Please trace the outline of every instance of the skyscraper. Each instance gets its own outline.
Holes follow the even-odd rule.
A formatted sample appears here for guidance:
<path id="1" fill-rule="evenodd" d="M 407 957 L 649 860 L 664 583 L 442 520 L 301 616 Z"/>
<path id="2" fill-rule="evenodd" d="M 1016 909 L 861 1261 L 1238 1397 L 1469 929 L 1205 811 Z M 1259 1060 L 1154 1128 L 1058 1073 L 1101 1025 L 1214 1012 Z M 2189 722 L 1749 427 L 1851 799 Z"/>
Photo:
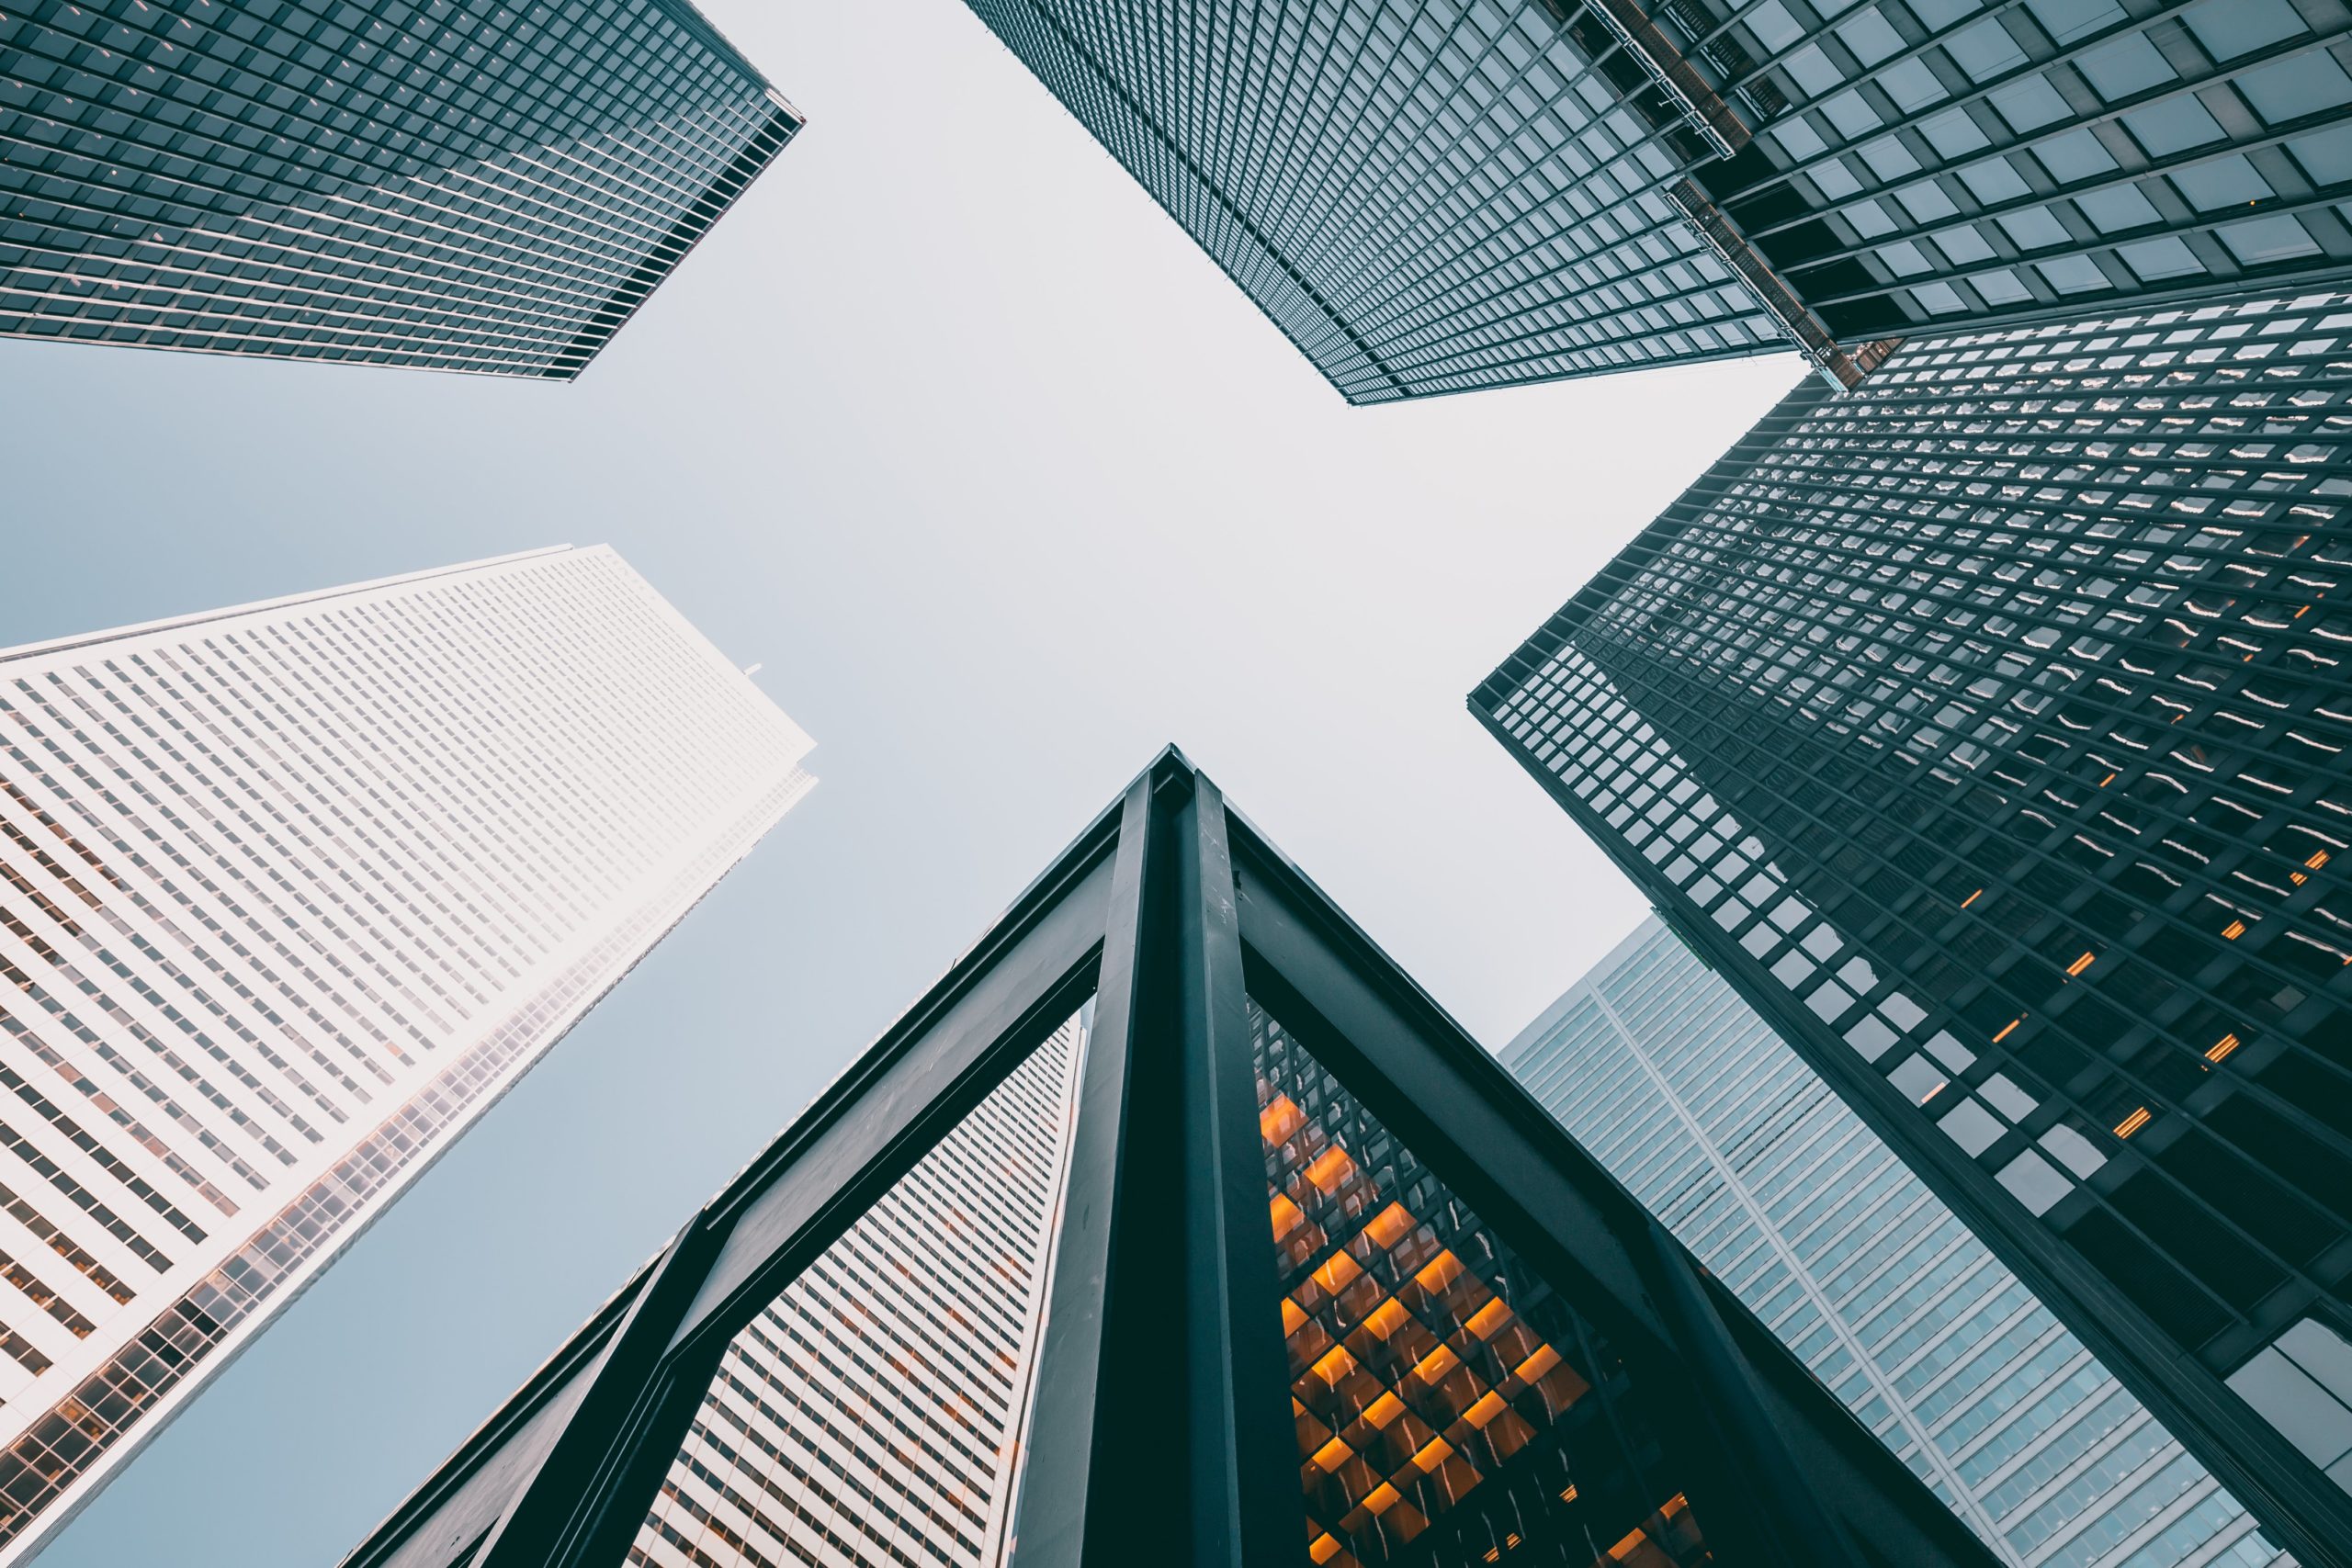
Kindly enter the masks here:
<path id="1" fill-rule="evenodd" d="M 800 127 L 799 115 L 684 0 L 30 0 L 0 12 L 0 333 L 45 339 L 561 378 L 574 378 Z"/>
<path id="2" fill-rule="evenodd" d="M 2324 292 L 1982 334 L 1916 338 L 1852 393 L 1802 385 L 1473 693 L 1472 709 L 1721 972 L 2290 1549 L 2307 1562 L 2352 1562 L 2352 909 L 2342 882 L 2352 823 L 2347 781 L 2346 437 L 2352 297 Z"/>
<path id="3" fill-rule="evenodd" d="M 1238 1562 L 1448 1568 L 1480 1562 L 1656 1568 L 1990 1564 L 1981 1546 L 1486 1056 L 1172 750 L 1159 757 L 970 950 L 345 1561 L 355 1568 L 577 1568 L 622 1561 L 681 1567 Z M 1091 1014 L 1080 1050 L 1068 1019 Z"/>
<path id="4" fill-rule="evenodd" d="M 806 736 L 607 548 L 544 551 L 2 651 L 0 658 L 0 1562 L 32 1551 L 340 1249 L 617 981 L 808 788 Z"/>
<path id="5" fill-rule="evenodd" d="M 1300 6 L 1284 0 L 969 0 L 981 17 L 1351 401 L 1369 402 L 1795 346 L 1843 382 L 1867 373 L 1894 337 L 1956 325 L 2050 319 L 2278 280 L 2336 276 L 2352 258 L 2348 16 L 2339 0 L 2202 0 L 2188 6 L 2108 0 L 1868 0 L 1840 6 L 1797 0 L 1442 0 L 1428 6 Z"/>
<path id="6" fill-rule="evenodd" d="M 1502 1059 L 1565 1124 L 2014 1568 L 2262 1567 L 2289 1561 L 2265 1542 L 2249 1517 L 1728 987 L 1656 918 L 1645 923 L 1512 1042 Z"/>

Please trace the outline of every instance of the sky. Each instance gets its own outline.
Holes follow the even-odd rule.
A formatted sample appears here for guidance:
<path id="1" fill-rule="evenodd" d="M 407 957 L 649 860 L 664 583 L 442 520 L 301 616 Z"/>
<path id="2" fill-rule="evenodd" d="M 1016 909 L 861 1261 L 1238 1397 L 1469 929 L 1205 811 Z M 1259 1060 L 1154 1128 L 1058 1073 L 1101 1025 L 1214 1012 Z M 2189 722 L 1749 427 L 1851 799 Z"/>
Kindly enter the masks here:
<path id="1" fill-rule="evenodd" d="M 693 916 L 148 1448 L 42 1556 L 42 1568 L 161 1563 L 314 1568 L 339 1559 L 974 938 L 1164 743 L 1174 742 L 1479 1039 L 1498 1048 L 1636 923 L 1643 901 L 1467 714 L 1464 694 L 1800 378 L 1792 355 L 1352 410 L 960 4 L 711 0 L 705 9 L 810 123 L 578 381 L 570 385 L 0 341 L 0 647 L 561 542 L 611 544 L 817 738 L 818 787 Z"/>

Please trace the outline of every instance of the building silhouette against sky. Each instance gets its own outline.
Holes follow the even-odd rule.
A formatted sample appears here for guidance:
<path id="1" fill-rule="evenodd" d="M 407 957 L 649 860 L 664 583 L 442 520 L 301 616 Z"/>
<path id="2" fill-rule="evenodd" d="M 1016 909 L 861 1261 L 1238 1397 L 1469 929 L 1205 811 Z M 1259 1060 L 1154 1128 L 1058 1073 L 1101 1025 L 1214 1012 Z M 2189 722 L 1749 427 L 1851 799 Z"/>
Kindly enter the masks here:
<path id="1" fill-rule="evenodd" d="M 2262 1520 L 2307 1563 L 2352 1562 L 2352 790 L 2346 445 L 2352 296 L 2324 292 L 2010 332 L 1914 339 L 1852 393 L 1802 384 L 1473 694 L 1472 709 L 1738 990 Z"/>
<path id="2" fill-rule="evenodd" d="M 0 652 L 0 1562 L 19 1561 L 39 1546 L 246 1341 L 642 956 L 808 788 L 808 739 L 610 550 L 547 550 Z"/>
<path id="3" fill-rule="evenodd" d="M 981 17 L 1352 401 L 1368 402 L 1795 346 L 1842 382 L 1867 373 L 1892 338 L 1953 325 L 2044 320 L 2246 286 L 2337 276 L 2351 260 L 2351 18 L 2339 0 L 2203 0 L 2188 6 L 2113 0 L 1871 0 L 1842 6 L 1744 0 L 1441 0 L 1432 6 L 1296 7 L 1266 0 L 969 0 Z"/>
<path id="4" fill-rule="evenodd" d="M 1992 1563 L 1981 1545 L 1770 1337 L 1185 761 L 1170 750 L 960 960 L 345 1561 L 356 1565 L 752 1564 L 1258 1562 L 1352 1568 L 1494 1562 L 1650 1568 Z"/>
<path id="5" fill-rule="evenodd" d="M 683 0 L 30 0 L 0 12 L 0 333 L 45 339 L 563 378 L 575 377 L 800 127 L 799 115 Z"/>
<path id="6" fill-rule="evenodd" d="M 1705 964 L 1655 917 L 1642 925 L 1512 1042 L 1502 1059 L 1530 1089 L 2013 1568 L 2258 1568 L 2290 1562 L 2264 1540 L 2248 1515 L 2165 1430 Z"/>

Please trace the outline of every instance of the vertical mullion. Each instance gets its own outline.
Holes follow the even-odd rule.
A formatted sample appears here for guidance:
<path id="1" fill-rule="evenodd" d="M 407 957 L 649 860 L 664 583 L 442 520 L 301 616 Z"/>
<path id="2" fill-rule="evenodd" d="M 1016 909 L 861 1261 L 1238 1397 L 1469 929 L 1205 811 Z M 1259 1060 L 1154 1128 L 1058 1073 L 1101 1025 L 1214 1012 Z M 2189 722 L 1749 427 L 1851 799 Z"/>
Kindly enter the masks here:
<path id="1" fill-rule="evenodd" d="M 1237 1568 L 1301 1562 L 1306 1531 L 1285 1355 L 1278 1330 L 1280 1289 L 1266 1199 L 1267 1182 L 1237 902 L 1221 793 L 1206 778 L 1197 777 L 1180 848 L 1177 957 L 1182 972 L 1179 1011 L 1185 1111 L 1182 1160 L 1186 1180 L 1187 1391 L 1192 1416 L 1193 1562 L 1199 1568 Z"/>
<path id="2" fill-rule="evenodd" d="M 1180 1352 L 1171 1292 L 1182 1264 L 1169 1265 L 1179 1193 L 1165 1159 L 1144 1158 L 1140 1150 L 1172 1145 L 1173 1106 L 1148 1047 L 1164 987 L 1154 950 L 1162 927 L 1170 832 L 1156 797 L 1166 775 L 1155 768 L 1134 782 L 1123 805 L 1092 1026 L 1083 1059 L 1070 1162 L 1037 1371 L 1029 1443 L 1014 1501 L 1012 1568 L 1073 1568 L 1118 1560 L 1143 1537 L 1169 1529 L 1169 1493 L 1183 1485 L 1183 1457 L 1169 1370 Z"/>

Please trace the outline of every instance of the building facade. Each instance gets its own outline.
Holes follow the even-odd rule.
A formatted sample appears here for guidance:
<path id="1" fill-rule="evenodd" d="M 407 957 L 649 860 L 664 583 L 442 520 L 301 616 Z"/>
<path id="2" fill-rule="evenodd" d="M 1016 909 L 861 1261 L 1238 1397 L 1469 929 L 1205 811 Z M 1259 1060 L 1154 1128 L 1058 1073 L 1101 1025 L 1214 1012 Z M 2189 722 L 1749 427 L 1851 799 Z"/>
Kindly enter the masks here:
<path id="1" fill-rule="evenodd" d="M 1075 1018 L 1052 1036 L 732 1341 L 627 1559 L 641 1568 L 764 1568 L 795 1562 L 831 1568 L 994 1568 L 1008 1547 L 1069 1146 L 1083 1029 Z"/>
<path id="2" fill-rule="evenodd" d="M 2340 1 L 1980 0 L 1442 0 L 1430 6 L 1300 7 L 1272 0 L 970 0 L 979 16 L 1351 401 L 1369 402 L 1795 346 L 1841 382 L 1865 375 L 1894 337 L 1951 326 L 2048 319 L 2233 288 L 2336 276 L 2352 259 L 2346 200 L 2352 196 L 2352 15 Z"/>
<path id="3" fill-rule="evenodd" d="M 2290 1549 L 2306 1562 L 2345 1562 L 2352 1517 L 2352 902 L 2344 892 L 2352 705 L 2345 697 L 2347 384 L 2352 296 L 2322 292 L 1977 335 L 1916 338 L 1854 392 L 1801 386 L 1472 694 L 1472 709 L 1721 972 Z"/>
<path id="4" fill-rule="evenodd" d="M 1452 1568 L 1465 1563 L 1773 1568 L 1990 1568 L 1984 1549 L 1536 1104 L 1171 750 L 1162 754 L 961 958 L 348 1557 L 347 1568 L 582 1568 L 626 1560 L 662 1568 L 874 1564 L 910 1568 L 1227 1561 L 1336 1568 Z"/>
<path id="5" fill-rule="evenodd" d="M 799 129 L 799 115 L 683 0 L 31 0 L 0 14 L 0 333 L 33 338 L 570 379 L 577 374 Z"/>
<path id="6" fill-rule="evenodd" d="M 546 551 L 0 652 L 0 1562 L 36 1551 L 182 1404 L 644 954 L 808 788 L 807 737 L 607 548 Z"/>
<path id="7" fill-rule="evenodd" d="M 1716 975 L 1653 917 L 1511 1043 L 1502 1060 L 1556 1116 L 2013 1568 L 2259 1568 L 2291 1562 L 2264 1540 L 2250 1517 Z"/>

